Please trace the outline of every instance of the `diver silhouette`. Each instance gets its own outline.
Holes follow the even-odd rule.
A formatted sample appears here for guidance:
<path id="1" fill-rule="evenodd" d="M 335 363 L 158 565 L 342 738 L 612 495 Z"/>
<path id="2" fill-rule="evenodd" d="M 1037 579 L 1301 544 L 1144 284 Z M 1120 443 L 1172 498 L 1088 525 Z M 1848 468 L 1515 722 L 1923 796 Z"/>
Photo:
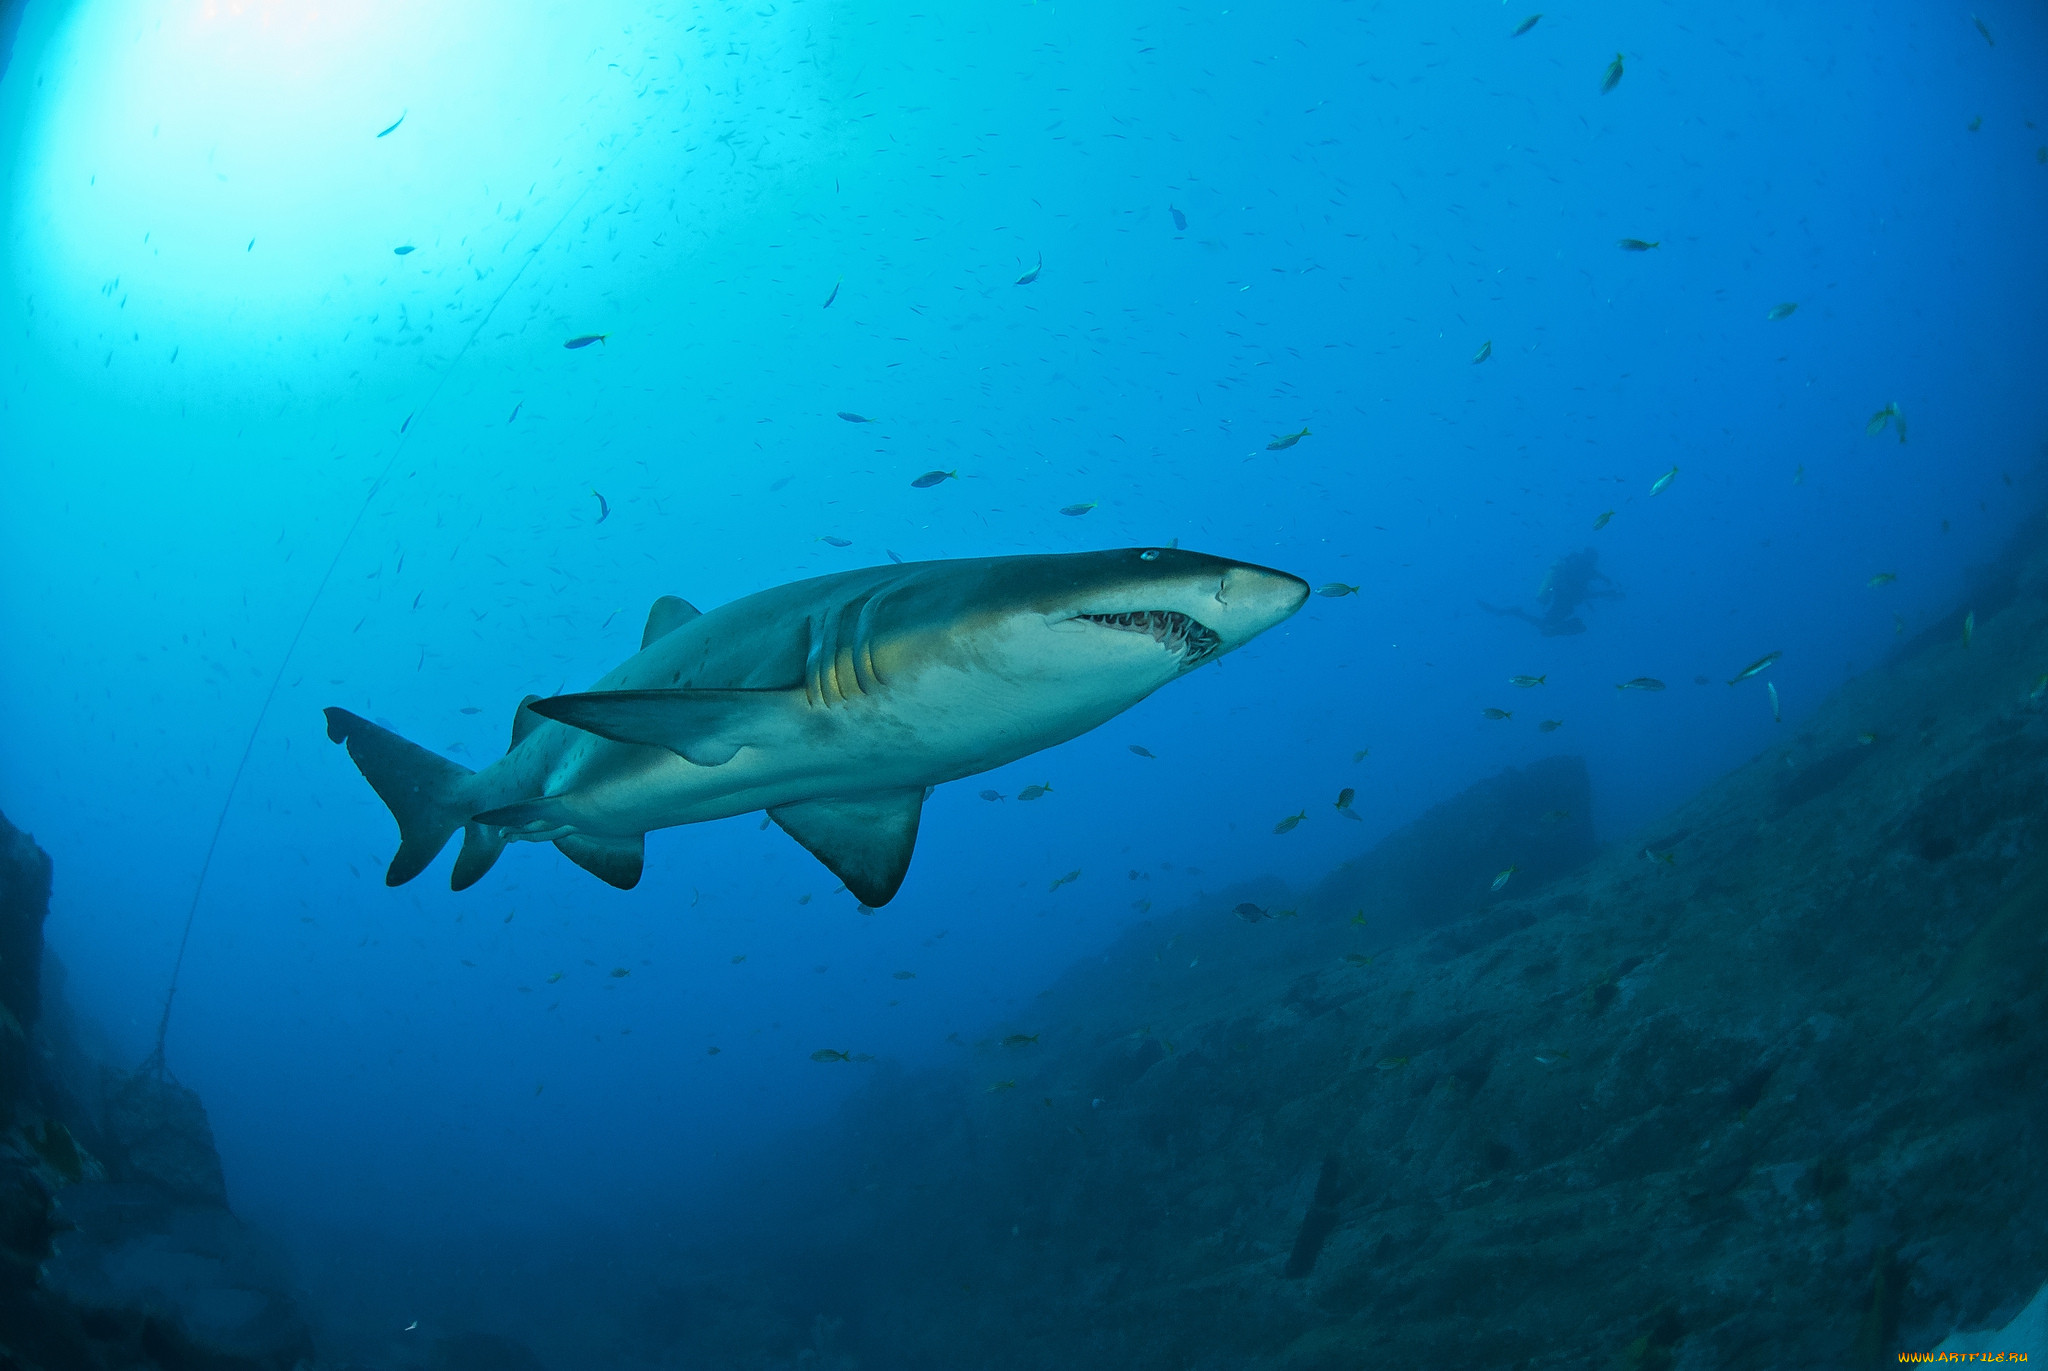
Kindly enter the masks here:
<path id="1" fill-rule="evenodd" d="M 1576 612 L 1581 605 L 1596 599 L 1621 599 L 1624 594 L 1614 588 L 1610 578 L 1598 570 L 1598 553 L 1589 547 L 1563 557 L 1549 568 L 1535 598 L 1544 610 L 1540 616 L 1518 607 L 1500 608 L 1479 600 L 1479 608 L 1497 616 L 1518 618 L 1535 625 L 1544 636 L 1570 636 L 1586 632 L 1586 625 Z"/>

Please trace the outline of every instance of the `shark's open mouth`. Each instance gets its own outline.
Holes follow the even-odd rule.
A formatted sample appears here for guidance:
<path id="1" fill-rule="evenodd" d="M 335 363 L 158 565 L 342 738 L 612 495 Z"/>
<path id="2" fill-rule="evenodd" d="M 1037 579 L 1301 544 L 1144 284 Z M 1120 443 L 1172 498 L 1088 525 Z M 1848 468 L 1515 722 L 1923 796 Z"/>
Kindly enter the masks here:
<path id="1" fill-rule="evenodd" d="M 1215 632 L 1191 617 L 1176 611 L 1151 610 L 1111 614 L 1082 614 L 1074 617 L 1115 629 L 1147 634 L 1170 651 L 1182 654 L 1185 665 L 1197 664 L 1220 647 L 1220 638 Z"/>

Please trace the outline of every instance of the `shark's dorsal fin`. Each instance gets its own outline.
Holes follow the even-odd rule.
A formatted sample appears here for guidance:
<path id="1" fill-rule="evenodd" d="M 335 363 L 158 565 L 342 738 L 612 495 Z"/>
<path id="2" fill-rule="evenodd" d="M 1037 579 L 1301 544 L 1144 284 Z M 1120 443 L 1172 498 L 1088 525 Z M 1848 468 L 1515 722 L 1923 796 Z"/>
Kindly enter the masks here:
<path id="1" fill-rule="evenodd" d="M 880 907 L 893 898 L 904 879 L 913 853 L 925 793 L 922 787 L 873 793 L 857 797 L 811 800 L 768 809 L 769 816 L 844 882 L 851 893 L 866 906 Z"/>
<path id="2" fill-rule="evenodd" d="M 515 710 L 508 750 L 516 749 L 533 730 L 545 721 L 544 717 L 533 712 L 530 706 L 542 697 L 535 694 L 527 694 Z"/>
<path id="3" fill-rule="evenodd" d="M 677 628 L 701 616 L 701 611 L 679 597 L 670 595 L 658 598 L 651 607 L 643 633 L 642 650 Z"/>
<path id="4" fill-rule="evenodd" d="M 644 834 L 624 839 L 577 834 L 555 839 L 555 845 L 576 864 L 618 889 L 633 889 L 641 879 L 644 861 Z"/>
<path id="5" fill-rule="evenodd" d="M 783 711 L 802 708 L 802 691 L 731 689 L 679 689 L 603 691 L 562 695 L 541 700 L 530 706 L 534 712 L 617 742 L 664 747 L 698 766 L 719 766 L 730 760 L 743 745 L 759 745 L 785 737 L 791 722 Z"/>

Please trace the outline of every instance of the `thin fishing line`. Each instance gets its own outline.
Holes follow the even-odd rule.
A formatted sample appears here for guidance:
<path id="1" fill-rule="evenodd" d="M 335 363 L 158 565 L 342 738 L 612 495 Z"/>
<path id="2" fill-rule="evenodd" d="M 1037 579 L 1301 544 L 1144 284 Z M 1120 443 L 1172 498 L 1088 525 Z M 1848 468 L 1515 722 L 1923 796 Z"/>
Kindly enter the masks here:
<path id="1" fill-rule="evenodd" d="M 165 1049 L 168 1028 L 192 928 L 229 810 L 282 679 L 334 573 L 378 494 L 384 488 L 409 436 L 410 422 L 427 412 L 523 274 L 580 205 L 613 159 L 602 165 L 523 260 L 448 365 L 440 373 L 424 401 L 411 412 L 387 460 L 370 487 L 314 591 L 271 680 L 218 813 L 187 910 L 152 1051 L 138 1070 L 159 1077 L 166 1074 Z"/>

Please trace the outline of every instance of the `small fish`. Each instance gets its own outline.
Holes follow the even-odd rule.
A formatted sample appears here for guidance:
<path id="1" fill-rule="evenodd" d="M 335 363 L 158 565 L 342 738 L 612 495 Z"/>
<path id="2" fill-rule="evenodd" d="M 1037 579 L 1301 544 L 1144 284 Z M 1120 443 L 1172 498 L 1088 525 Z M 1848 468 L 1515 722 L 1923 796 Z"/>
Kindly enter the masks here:
<path id="1" fill-rule="evenodd" d="M 2048 674 L 2044 674 L 2038 677 L 2028 697 L 2037 700 L 2048 694 Z"/>
<path id="2" fill-rule="evenodd" d="M 1966 649 L 1970 648 L 1973 642 L 1975 629 L 1975 618 L 1973 610 L 1966 614 L 1963 624 L 1963 644 Z"/>
<path id="3" fill-rule="evenodd" d="M 401 126 L 410 110 L 401 113 L 398 119 L 374 136 L 379 139 L 386 137 Z"/>
<path id="4" fill-rule="evenodd" d="M 1377 1064 L 1378 1069 L 1384 1071 L 1396 1070 L 1404 1067 L 1409 1064 L 1410 1058 L 1404 1056 L 1400 1057 L 1389 1056 L 1381 1059 Z"/>
<path id="5" fill-rule="evenodd" d="M 886 554 L 892 563 L 900 565 L 904 563 L 904 559 L 892 550 L 885 549 Z"/>
<path id="6" fill-rule="evenodd" d="M 871 423 L 876 421 L 857 413 L 844 411 L 839 411 L 836 416 L 844 421 L 856 424 L 862 424 Z"/>
<path id="7" fill-rule="evenodd" d="M 1497 874 L 1491 885 L 1491 891 L 1499 891 L 1519 869 L 1518 865 L 1512 865 Z"/>
<path id="8" fill-rule="evenodd" d="M 985 789 L 979 792 L 979 798 L 991 802 L 1003 801 L 1006 797 L 1002 793 L 993 789 Z"/>
<path id="9" fill-rule="evenodd" d="M 468 706 L 470 707 L 462 707 L 459 712 L 466 715 L 474 715 L 481 712 L 480 707 Z"/>
<path id="10" fill-rule="evenodd" d="M 1016 798 L 1021 801 L 1032 801 L 1053 790 L 1049 783 L 1026 786 L 1018 792 Z"/>
<path id="11" fill-rule="evenodd" d="M 1881 572 L 1872 576 L 1867 583 L 1868 588 L 1876 588 L 1894 583 L 1897 579 L 1895 573 L 1887 572 Z"/>
<path id="12" fill-rule="evenodd" d="M 949 471 L 932 470 L 914 479 L 910 484 L 914 489 L 928 489 L 941 484 L 948 479 L 958 479 L 957 469 Z"/>
<path id="13" fill-rule="evenodd" d="M 1866 436 L 1875 436 L 1883 431 L 1899 413 L 1897 402 L 1891 402 L 1871 416 L 1866 425 Z"/>
<path id="14" fill-rule="evenodd" d="M 997 1093 L 1013 1089 L 1017 1086 L 1015 1080 L 998 1080 L 988 1087 L 987 1093 Z"/>
<path id="15" fill-rule="evenodd" d="M 409 413 L 402 422 L 399 432 L 402 436 L 409 428 L 410 419 L 414 417 L 414 413 Z"/>
<path id="16" fill-rule="evenodd" d="M 393 251 L 394 255 L 403 256 L 408 255 L 416 250 L 415 246 L 407 244 L 394 247 Z"/>
<path id="17" fill-rule="evenodd" d="M 573 350 L 585 348 L 595 343 L 604 343 L 609 334 L 587 334 L 577 336 L 565 341 L 562 346 L 566 349 Z"/>
<path id="18" fill-rule="evenodd" d="M 797 902 L 800 906 L 808 905 L 812 897 L 810 893 L 806 893 L 798 897 Z"/>
<path id="19" fill-rule="evenodd" d="M 523 401 L 515 403 L 514 408 L 506 422 L 509 424 L 516 420 L 520 411 L 523 407 Z"/>
<path id="20" fill-rule="evenodd" d="M 1490 339 L 1485 341 L 1475 353 L 1471 360 L 1472 365 L 1477 365 L 1489 359 L 1492 353 L 1492 344 Z"/>
<path id="21" fill-rule="evenodd" d="M 1659 864 L 1670 866 L 1675 866 L 1675 850 L 1669 850 L 1661 852 L 1646 847 L 1643 854 L 1645 858 Z"/>
<path id="22" fill-rule="evenodd" d="M 1354 953 L 1345 955 L 1344 961 L 1348 964 L 1353 966 L 1362 967 L 1371 965 L 1374 960 L 1372 956 Z"/>
<path id="23" fill-rule="evenodd" d="M 820 1049 L 810 1054 L 811 1060 L 822 1063 L 837 1062 L 848 1062 L 852 1060 L 850 1052 L 828 1049 Z"/>
<path id="24" fill-rule="evenodd" d="M 1064 885 L 1077 881 L 1081 874 L 1080 870 L 1076 869 L 1050 882 L 1049 891 L 1055 891 Z"/>
<path id="25" fill-rule="evenodd" d="M 1539 722 L 1538 727 L 1539 732 L 1550 733 L 1563 726 L 1563 720 L 1547 719 Z"/>
<path id="26" fill-rule="evenodd" d="M 1042 253 L 1040 253 L 1034 268 L 1017 279 L 1013 284 L 1019 286 L 1025 286 L 1033 283 L 1038 279 L 1043 267 Z"/>
<path id="27" fill-rule="evenodd" d="M 1021 1033 L 1015 1033 L 1003 1038 L 1001 1046 L 1013 1048 L 1039 1043 L 1039 1034 L 1026 1035 Z"/>
<path id="28" fill-rule="evenodd" d="M 1507 720 L 1513 717 L 1512 712 L 1492 707 L 1488 707 L 1482 710 L 1483 716 L 1490 720 Z"/>
<path id="29" fill-rule="evenodd" d="M 1792 483 L 1796 486 L 1804 484 L 1804 477 L 1805 469 L 1803 463 L 1796 465 Z"/>
<path id="30" fill-rule="evenodd" d="M 1352 925 L 1364 925 L 1366 922 L 1362 909 L 1355 912 L 1349 921 Z"/>
<path id="31" fill-rule="evenodd" d="M 1511 33 L 1511 38 L 1522 36 L 1534 28 L 1543 16 L 1541 12 L 1531 15 L 1524 19 Z"/>
<path id="32" fill-rule="evenodd" d="M 1903 635 L 1905 625 L 1902 614 L 1895 613 L 1894 618 L 1894 630 L 1895 636 L 1899 636 Z"/>
<path id="33" fill-rule="evenodd" d="M 1634 252 L 1643 252 L 1659 248 L 1662 240 L 1654 241 L 1648 241 L 1630 237 L 1625 237 L 1618 240 L 1618 245 L 1622 250 Z"/>
<path id="34" fill-rule="evenodd" d="M 600 524 L 609 517 L 610 510 L 607 500 L 593 487 L 590 493 L 598 500 L 600 507 L 600 516 L 596 522 Z"/>
<path id="35" fill-rule="evenodd" d="M 1240 918 L 1247 922 L 1255 923 L 1267 917 L 1266 911 L 1255 904 L 1248 902 L 1244 902 L 1235 906 L 1233 912 Z"/>
<path id="36" fill-rule="evenodd" d="M 1995 40 L 1984 21 L 1979 16 L 1972 14 L 1972 20 L 1974 25 L 1990 46 L 1995 47 Z"/>
<path id="37" fill-rule="evenodd" d="M 1169 212 L 1175 227 L 1176 231 L 1185 231 L 1187 227 L 1187 220 L 1185 214 L 1176 207 L 1170 204 Z"/>
<path id="38" fill-rule="evenodd" d="M 823 535 L 813 540 L 823 542 L 835 548 L 844 548 L 852 545 L 850 541 L 833 535 Z"/>
<path id="39" fill-rule="evenodd" d="M 1097 507 L 1097 502 L 1086 502 L 1062 507 L 1059 512 L 1063 515 L 1071 517 L 1078 517 L 1086 514 Z"/>
<path id="40" fill-rule="evenodd" d="M 1861 746 L 1873 746 L 1877 740 L 1877 735 L 1869 731 L 1862 731 L 1857 736 L 1857 743 Z"/>
<path id="41" fill-rule="evenodd" d="M 1795 313 L 1799 306 L 1797 302 L 1782 302 L 1772 307 L 1767 314 L 1767 321 L 1779 321 L 1789 318 Z"/>
<path id="42" fill-rule="evenodd" d="M 547 983 L 552 984 L 559 982 L 563 977 L 564 973 L 558 971 L 550 975 L 547 979 Z"/>
<path id="43" fill-rule="evenodd" d="M 1148 759 L 1156 759 L 1155 755 L 1142 745 L 1130 744 L 1127 749 L 1133 754 Z"/>
<path id="44" fill-rule="evenodd" d="M 1967 131 L 1974 132 L 1980 131 L 1983 123 L 1982 115 L 1973 117 L 1966 127 Z"/>
<path id="45" fill-rule="evenodd" d="M 1766 687 L 1771 704 L 1774 722 L 1782 722 L 1782 718 L 1778 693 L 1774 683 L 1767 683 Z"/>
<path id="46" fill-rule="evenodd" d="M 1598 531 L 1604 528 L 1611 520 L 1615 512 L 1611 508 L 1597 516 L 1592 526 L 1592 531 Z"/>
<path id="47" fill-rule="evenodd" d="M 1623 77 L 1624 71 L 1624 54 L 1617 53 L 1605 72 L 1600 88 L 1603 95 L 1612 91 Z"/>
<path id="48" fill-rule="evenodd" d="M 1346 787 L 1340 790 L 1334 802 L 1334 807 L 1340 811 L 1349 812 L 1355 798 L 1355 788 Z"/>
<path id="49" fill-rule="evenodd" d="M 1359 594 L 1360 586 L 1342 583 L 1332 582 L 1322 586 L 1316 591 L 1317 595 L 1326 598 L 1341 598 L 1346 596 Z"/>
<path id="50" fill-rule="evenodd" d="M 1542 817 L 1542 823 L 1555 823 L 1568 821 L 1571 817 L 1571 811 L 1563 809 L 1555 809 L 1545 813 Z"/>
<path id="51" fill-rule="evenodd" d="M 1727 682 L 1730 686 L 1761 673 L 1782 657 L 1782 651 L 1772 651 L 1744 668 L 1738 675 Z"/>
<path id="52" fill-rule="evenodd" d="M 609 974 L 612 978 L 617 979 L 626 977 L 631 974 L 629 969 L 622 967 L 614 967 Z"/>
<path id="53" fill-rule="evenodd" d="M 902 980 L 916 979 L 916 973 L 906 970 L 893 973 L 893 979 Z"/>
<path id="54" fill-rule="evenodd" d="M 1273 451 L 1288 449 L 1295 445 L 1303 438 L 1311 435 L 1311 431 L 1305 427 L 1295 433 L 1276 436 L 1266 444 L 1266 450 Z"/>
<path id="55" fill-rule="evenodd" d="M 1353 760 L 1354 764 L 1362 761 L 1366 756 L 1370 755 L 1370 748 L 1365 748 L 1354 751 Z"/>
<path id="56" fill-rule="evenodd" d="M 747 958 L 747 954 L 737 954 L 730 958 L 730 963 L 736 965 L 744 962 Z"/>
<path id="57" fill-rule="evenodd" d="M 1650 494 L 1653 497 L 1660 494 L 1669 487 L 1680 469 L 1675 464 L 1669 471 L 1655 481 L 1651 487 Z"/>
<path id="58" fill-rule="evenodd" d="M 1509 678 L 1509 683 L 1517 687 L 1526 689 L 1544 685 L 1547 680 L 1547 674 L 1541 676 L 1517 675 Z"/>
<path id="59" fill-rule="evenodd" d="M 1305 810 L 1294 815 L 1288 816 L 1276 823 L 1273 829 L 1274 834 L 1281 834 L 1291 831 L 1307 817 Z"/>
<path id="60" fill-rule="evenodd" d="M 715 1045 L 707 1047 L 707 1055 L 715 1056 L 721 1054 L 721 1049 Z"/>
<path id="61" fill-rule="evenodd" d="M 829 309 L 835 301 L 843 282 L 843 277 L 837 279 L 821 308 Z"/>
<path id="62" fill-rule="evenodd" d="M 1646 677 L 1638 677 L 1624 683 L 1617 684 L 1615 688 L 1619 691 L 1636 690 L 1651 692 L 1658 692 L 1666 689 L 1665 683 L 1658 679 Z"/>

